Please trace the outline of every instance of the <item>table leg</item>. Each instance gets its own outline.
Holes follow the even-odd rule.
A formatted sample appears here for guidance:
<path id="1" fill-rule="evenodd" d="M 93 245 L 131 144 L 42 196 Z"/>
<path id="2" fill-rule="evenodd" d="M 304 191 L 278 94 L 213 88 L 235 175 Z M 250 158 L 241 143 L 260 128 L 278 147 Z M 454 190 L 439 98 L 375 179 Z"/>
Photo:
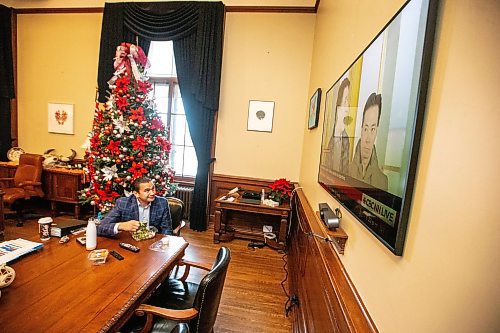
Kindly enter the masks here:
<path id="1" fill-rule="evenodd" d="M 214 243 L 218 243 L 220 242 L 220 238 L 221 220 L 221 210 L 216 208 L 214 214 L 215 214 L 214 233 Z"/>
<path id="2" fill-rule="evenodd" d="M 55 201 L 51 201 L 51 213 L 53 218 L 57 217 L 56 216 L 56 210 L 57 206 Z"/>
<path id="3" fill-rule="evenodd" d="M 80 216 L 80 206 L 79 204 L 75 204 L 74 211 L 74 215 L 76 217 L 74 218 L 78 220 Z"/>
<path id="4" fill-rule="evenodd" d="M 278 242 L 281 243 L 285 244 L 288 228 L 288 220 L 287 216 L 283 216 L 280 222 L 280 229 L 278 238 Z"/>

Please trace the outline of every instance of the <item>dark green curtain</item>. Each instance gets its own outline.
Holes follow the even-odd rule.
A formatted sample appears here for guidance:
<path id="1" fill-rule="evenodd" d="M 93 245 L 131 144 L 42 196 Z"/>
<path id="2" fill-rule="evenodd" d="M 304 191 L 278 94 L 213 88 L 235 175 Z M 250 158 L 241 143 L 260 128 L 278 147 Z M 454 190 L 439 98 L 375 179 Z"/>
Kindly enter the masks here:
<path id="1" fill-rule="evenodd" d="M 15 98 L 12 48 L 12 32 L 11 19 L 13 12 L 11 8 L 0 5 L 0 160 L 5 161 L 7 151 L 12 147 L 11 126 L 11 99 Z"/>
<path id="2" fill-rule="evenodd" d="M 105 3 L 102 28 L 98 78 L 99 90 L 99 100 L 104 102 L 106 98 L 107 81 L 113 74 L 113 59 L 116 47 L 122 42 L 135 43 L 135 36 L 139 36 L 139 43 L 146 53 L 149 49 L 150 41 L 173 41 L 179 84 L 188 124 L 198 161 L 198 167 L 190 215 L 190 225 L 192 229 L 202 231 L 207 229 L 208 174 L 211 161 L 210 150 L 212 145 L 213 123 L 219 104 L 220 81 L 222 61 L 222 47 L 224 23 L 224 5 L 220 2 L 179 2 L 121 3 Z"/>

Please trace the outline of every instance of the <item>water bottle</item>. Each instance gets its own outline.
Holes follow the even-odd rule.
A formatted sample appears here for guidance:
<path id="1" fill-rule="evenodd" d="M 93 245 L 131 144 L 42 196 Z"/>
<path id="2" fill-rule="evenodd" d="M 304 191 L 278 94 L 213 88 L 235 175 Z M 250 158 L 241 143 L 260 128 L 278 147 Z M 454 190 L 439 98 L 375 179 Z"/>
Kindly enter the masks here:
<path id="1" fill-rule="evenodd" d="M 96 248 L 97 244 L 97 233 L 95 219 L 93 218 L 88 219 L 88 223 L 86 231 L 86 249 L 89 250 L 93 250 Z"/>
<path id="2" fill-rule="evenodd" d="M 265 192 L 263 188 L 261 191 L 261 203 L 263 203 L 265 199 Z"/>

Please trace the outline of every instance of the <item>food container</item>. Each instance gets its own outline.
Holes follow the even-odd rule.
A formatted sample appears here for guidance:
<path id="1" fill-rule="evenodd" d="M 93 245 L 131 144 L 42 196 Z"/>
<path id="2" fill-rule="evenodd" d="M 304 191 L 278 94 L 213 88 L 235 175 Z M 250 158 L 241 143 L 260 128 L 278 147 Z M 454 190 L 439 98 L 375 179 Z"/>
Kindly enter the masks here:
<path id="1" fill-rule="evenodd" d="M 109 252 L 107 249 L 98 249 L 92 251 L 88 254 L 88 258 L 92 263 L 94 265 L 101 265 L 105 263 Z"/>
<path id="2" fill-rule="evenodd" d="M 167 252 L 169 249 L 170 238 L 174 236 L 166 236 L 164 237 L 158 241 L 150 245 L 149 249 L 154 251 L 161 252 Z"/>
<path id="3" fill-rule="evenodd" d="M 145 223 L 140 223 L 139 229 L 135 232 L 132 233 L 132 237 L 135 241 L 139 241 L 149 239 L 155 237 L 155 236 L 158 231 L 157 227 L 152 226 L 148 227 Z"/>

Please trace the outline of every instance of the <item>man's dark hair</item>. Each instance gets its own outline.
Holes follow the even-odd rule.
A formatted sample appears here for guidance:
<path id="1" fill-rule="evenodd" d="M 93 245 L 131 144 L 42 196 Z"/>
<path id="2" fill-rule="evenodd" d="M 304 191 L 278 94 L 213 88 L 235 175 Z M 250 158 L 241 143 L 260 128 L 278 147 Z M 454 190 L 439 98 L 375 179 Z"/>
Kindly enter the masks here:
<path id="1" fill-rule="evenodd" d="M 362 124 L 364 122 L 365 114 L 368 108 L 369 108 L 373 106 L 378 106 L 378 114 L 377 127 L 379 124 L 382 106 L 382 99 L 381 94 L 372 93 L 368 98 L 364 108 L 362 120 Z"/>
<path id="2" fill-rule="evenodd" d="M 136 179 L 135 179 L 132 184 L 132 187 L 134 191 L 139 192 L 140 188 L 140 185 L 146 183 L 152 182 L 152 180 L 150 178 L 146 177 L 141 177 Z"/>
<path id="3" fill-rule="evenodd" d="M 337 97 L 337 101 L 336 105 L 337 107 L 341 105 L 342 100 L 344 96 L 343 95 L 346 87 L 349 88 L 350 86 L 350 82 L 348 78 L 345 78 L 341 83 L 339 88 Z"/>

